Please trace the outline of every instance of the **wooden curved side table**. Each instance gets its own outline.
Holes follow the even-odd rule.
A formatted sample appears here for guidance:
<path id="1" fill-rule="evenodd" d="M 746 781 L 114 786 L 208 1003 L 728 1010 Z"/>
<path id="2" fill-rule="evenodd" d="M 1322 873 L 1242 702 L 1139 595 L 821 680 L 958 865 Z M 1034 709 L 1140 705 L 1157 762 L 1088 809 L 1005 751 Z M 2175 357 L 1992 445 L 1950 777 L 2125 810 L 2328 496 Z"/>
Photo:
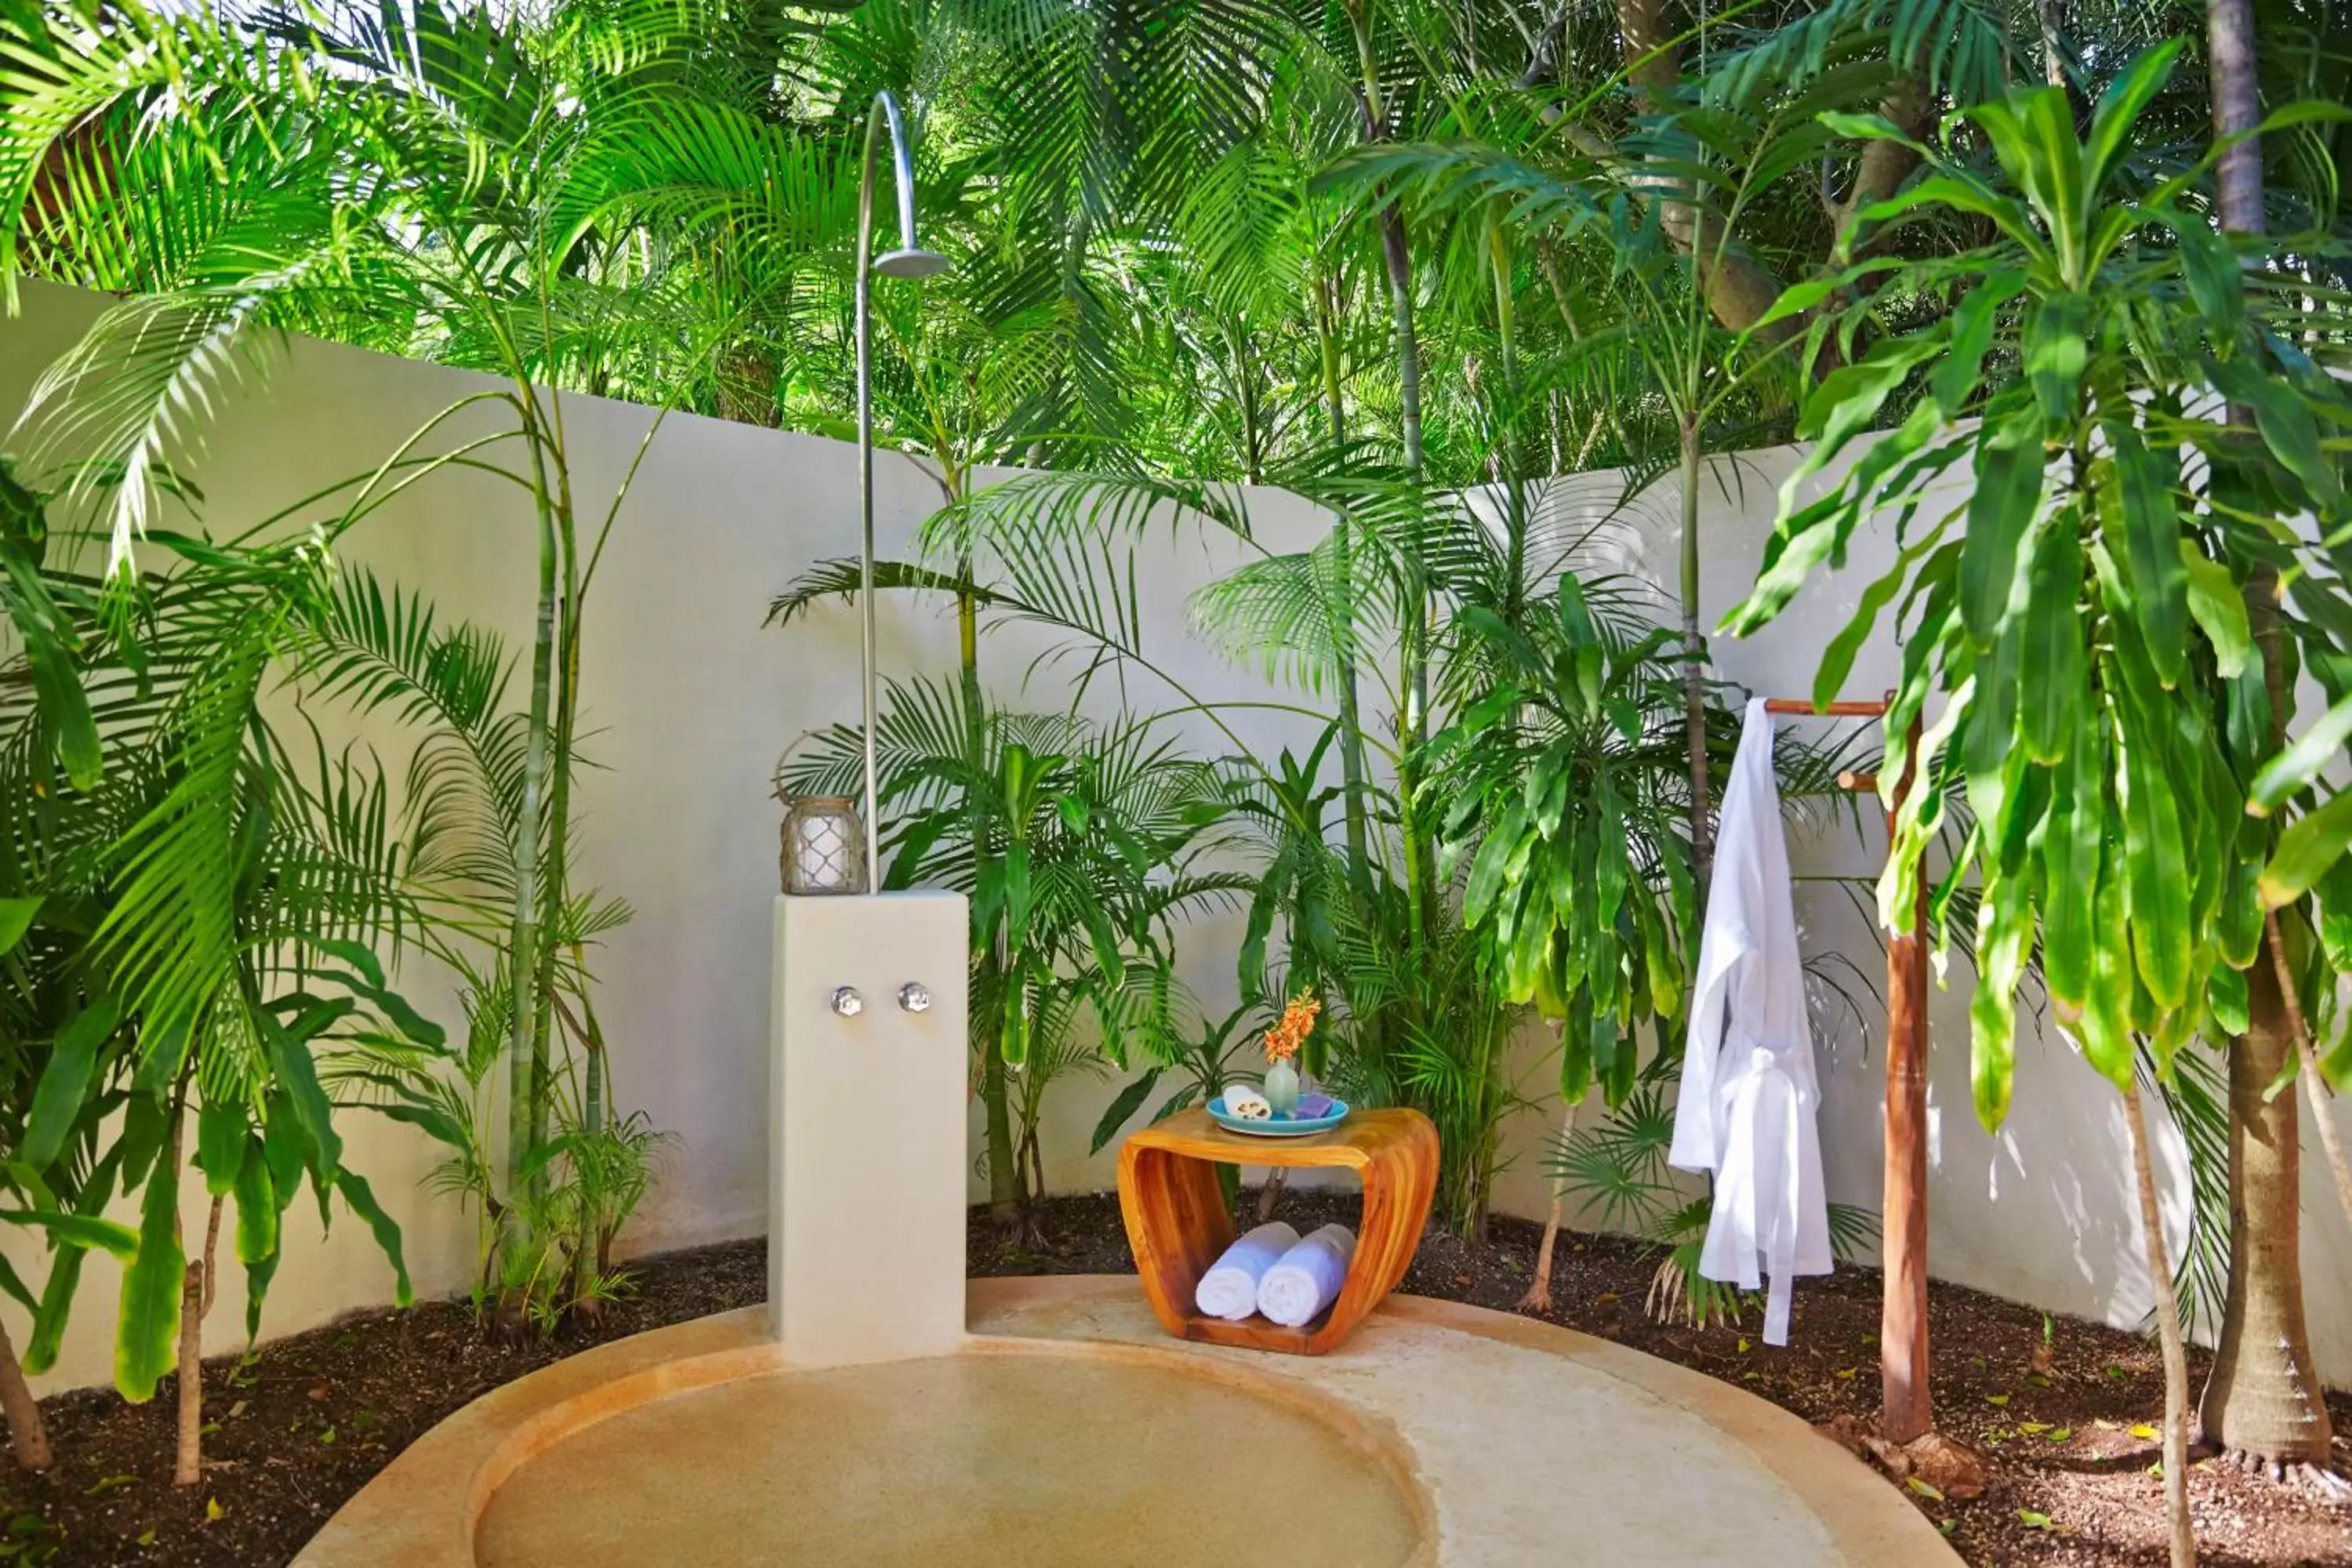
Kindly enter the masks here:
<path id="1" fill-rule="evenodd" d="M 1187 1340 L 1297 1354 L 1319 1355 L 1335 1347 L 1403 1277 L 1424 1228 L 1437 1175 L 1440 1143 L 1433 1124 L 1417 1110 L 1390 1110 L 1358 1112 L 1330 1132 L 1290 1141 L 1229 1133 L 1195 1108 L 1128 1137 L 1118 1158 L 1118 1187 L 1129 1238 L 1150 1305 L 1168 1333 Z M 1363 1205 L 1357 1247 L 1340 1295 L 1320 1318 L 1300 1328 L 1285 1327 L 1257 1316 L 1236 1323 L 1197 1312 L 1193 1299 L 1200 1279 L 1235 1238 L 1234 1225 L 1215 1174 L 1218 1164 L 1350 1169 L 1362 1181 Z"/>

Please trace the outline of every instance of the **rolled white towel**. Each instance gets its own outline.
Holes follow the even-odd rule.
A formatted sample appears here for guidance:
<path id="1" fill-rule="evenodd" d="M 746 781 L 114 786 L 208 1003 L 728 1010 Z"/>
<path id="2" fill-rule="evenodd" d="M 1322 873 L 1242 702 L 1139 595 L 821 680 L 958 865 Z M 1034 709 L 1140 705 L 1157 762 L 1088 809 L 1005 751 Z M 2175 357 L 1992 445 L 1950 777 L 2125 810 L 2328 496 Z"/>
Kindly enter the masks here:
<path id="1" fill-rule="evenodd" d="M 1287 1327 L 1304 1327 L 1335 1300 L 1342 1287 L 1356 1244 L 1356 1237 L 1343 1226 L 1333 1224 L 1323 1226 L 1291 1247 L 1264 1275 L 1257 1288 L 1257 1310 L 1271 1321 Z"/>
<path id="2" fill-rule="evenodd" d="M 1244 1120 L 1269 1120 L 1273 1114 L 1271 1103 L 1258 1091 L 1244 1086 L 1235 1086 L 1225 1090 L 1223 1097 L 1227 1114 Z"/>
<path id="3" fill-rule="evenodd" d="M 1286 1223 L 1277 1221 L 1259 1226 L 1236 1240 L 1202 1277 L 1195 1289 L 1196 1305 L 1202 1313 L 1234 1322 L 1249 1318 L 1256 1308 L 1260 1280 L 1285 1255 L 1299 1244 L 1297 1231 Z"/>

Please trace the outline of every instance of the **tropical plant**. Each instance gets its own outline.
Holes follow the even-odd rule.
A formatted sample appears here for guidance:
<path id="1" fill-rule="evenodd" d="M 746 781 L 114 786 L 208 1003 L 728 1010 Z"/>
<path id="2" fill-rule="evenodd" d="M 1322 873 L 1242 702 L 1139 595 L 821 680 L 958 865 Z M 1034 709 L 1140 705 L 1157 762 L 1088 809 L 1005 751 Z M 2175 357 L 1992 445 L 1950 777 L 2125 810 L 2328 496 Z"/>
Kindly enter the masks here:
<path id="1" fill-rule="evenodd" d="M 1743 632 L 1764 625 L 1874 510 L 1896 518 L 1902 556 L 1864 598 L 1863 626 L 1902 594 L 1910 621 L 1901 686 L 1886 719 L 1887 780 L 1916 763 L 1937 784 L 1906 800 L 1880 898 L 1883 920 L 1916 897 L 1916 852 L 1940 825 L 1947 786 L 1963 790 L 1973 818 L 1961 860 L 1979 879 L 1970 1059 L 1978 1114 L 1996 1126 L 2010 1106 L 2017 987 L 2036 941 L 2059 1023 L 2125 1096 L 2168 1373 L 2167 1470 L 2179 1562 L 2186 1546 L 2186 1365 L 2149 1167 L 2135 1069 L 2143 1039 L 2161 1077 L 2189 1037 L 2269 1037 L 2279 1060 L 2290 1037 L 2265 933 L 2265 900 L 2291 905 L 2297 890 L 2263 885 L 2271 836 L 2247 805 L 2284 804 L 2303 782 L 2262 770 L 2286 715 L 2249 622 L 2250 597 L 2328 683 L 2338 656 L 2327 628 L 2346 613 L 2340 579 L 2304 559 L 2287 518 L 2308 507 L 2326 538 L 2345 516 L 2342 483 L 2315 431 L 2347 416 L 2342 390 L 2295 340 L 2305 322 L 2241 280 L 2240 258 L 2196 203 L 2200 180 L 2233 143 L 2223 139 L 2194 166 L 2157 179 L 2134 167 L 2134 136 L 2180 50 L 2173 44 L 2146 54 L 2107 90 L 2081 136 L 2063 89 L 2034 88 L 1969 112 L 1998 160 L 2001 184 L 1927 146 L 1928 176 L 1862 216 L 1865 226 L 1937 210 L 1970 213 L 1991 235 L 1979 254 L 1901 267 L 1881 291 L 1966 290 L 1948 318 L 1884 341 L 1821 384 L 1806 412 L 1821 440 L 1790 482 L 1755 592 L 1726 624 Z M 2237 1361 L 2238 1401 L 2214 1409 L 2213 1436 L 2277 1463 L 2327 1464 L 2302 1314 L 2294 1191 L 2260 1192 L 2241 1179 L 2231 1292 L 2263 1292 L 2263 1348 Z M 1811 501 L 1805 487 L 1842 457 L 1916 371 L 1927 384 L 1906 417 Z M 2295 616 L 2248 592 L 2257 570 L 2294 575 Z M 1904 737 L 1932 690 L 1947 699 L 1913 759 Z M 1842 637 L 1819 673 L 1817 692 L 1833 693 L 1857 638 Z M 1938 503 L 1928 482 L 1949 471 L 1971 480 L 1959 504 Z M 2239 1247 L 2283 1247 L 2285 1267 L 2265 1279 Z M 2214 386 L 2253 411 L 2250 426 L 2213 404 Z M 2337 111 L 2294 108 L 2273 126 Z"/>
<path id="2" fill-rule="evenodd" d="M 320 1058 L 358 1041 L 383 1040 L 425 1057 L 444 1051 L 443 1034 L 388 985 L 383 962 L 418 920 L 380 773 L 317 740 L 289 745 L 269 711 L 274 684 L 300 675 L 299 647 L 332 591 L 335 544 L 373 504 L 361 488 L 305 504 L 330 511 L 310 529 L 221 543 L 158 530 L 152 535 L 177 568 L 133 578 L 78 569 L 87 534 L 47 530 L 38 500 L 19 489 L 17 603 L 47 606 L 40 632 L 71 662 L 0 702 L 0 807 L 12 826 L 0 863 L 13 929 L 1 1009 L 10 1080 L 5 1176 L 10 1222 L 42 1231 L 51 1256 L 37 1296 L 12 1272 L 1 1282 L 34 1316 L 23 1365 L 35 1373 L 55 1363 L 89 1249 L 110 1250 L 125 1265 L 115 1329 L 115 1383 L 127 1398 L 143 1402 L 177 1366 L 180 1484 L 197 1480 L 202 1431 L 200 1324 L 216 1292 L 223 1210 L 235 1202 L 234 1254 L 247 1270 L 247 1334 L 254 1334 L 282 1254 L 281 1218 L 306 1176 L 327 1215 L 331 1196 L 364 1220 L 394 1265 L 400 1300 L 410 1291 L 397 1229 L 361 1175 L 342 1163 L 335 1105 L 320 1082 Z M 61 680 L 86 696 L 105 743 L 97 772 L 70 776 L 52 718 Z M 182 1191 L 191 1171 L 200 1172 L 209 1214 L 200 1245 L 181 1234 Z M 135 606 L 136 642 L 110 638 L 108 595 Z M 104 1217 L 110 1204 L 136 1200 L 135 1226 Z M 24 1393 L 11 1355 L 12 1412 Z"/>
<path id="3" fill-rule="evenodd" d="M 506 1182 L 541 1212 L 564 1139 L 601 1140 L 614 1126 L 592 1010 L 559 1016 L 582 966 L 571 848 L 584 609 L 603 552 L 636 469 L 632 461 L 599 517 L 575 491 L 560 382 L 583 373 L 598 391 L 633 379 L 667 404 L 708 384 L 709 346 L 736 329 L 743 290 L 794 221 L 767 208 L 770 226 L 714 259 L 699 221 L 760 181 L 746 171 L 793 148 L 727 102 L 693 92 L 688 63 L 705 46 L 692 7 L 666 5 L 499 16 L 430 4 L 393 14 L 169 15 L 132 5 L 93 17 L 58 8 L 9 48 L 12 113 L 0 143 L 0 265 L 140 293 L 110 308 L 51 372 L 33 416 L 43 449 L 75 448 L 77 500 L 104 474 L 111 484 L 110 579 L 131 571 L 165 448 L 197 441 L 214 389 L 264 369 L 271 329 L 299 326 L 399 345 L 430 342 L 440 358 L 493 372 L 499 384 L 445 408 L 386 461 L 397 490 L 453 466 L 512 481 L 530 507 L 540 563 L 527 711 L 513 740 L 501 854 L 475 863 L 509 900 L 496 953 L 473 974 L 478 1016 L 497 1016 L 506 1030 Z M 563 1036 L 589 1042 L 573 1129 L 555 1128 Z M 491 413 L 509 424 L 430 452 L 455 419 Z M 653 253 L 635 225 L 667 216 L 679 247 Z M 571 1248 L 583 1270 L 597 1246 Z"/>
<path id="4" fill-rule="evenodd" d="M 889 685 L 876 731 L 889 887 L 944 883 L 970 895 L 974 981 L 971 1029 L 977 1075 L 1000 1063 L 1009 1072 L 1008 1110 L 1015 1125 L 1010 1149 L 1018 1212 L 1025 1216 L 1045 1188 L 1038 1137 L 1044 1092 L 1055 1079 L 1100 1071 L 1099 1047 L 1118 1052 L 1137 1006 L 1137 978 L 1166 968 L 1174 923 L 1197 906 L 1238 896 L 1244 879 L 1195 866 L 1215 818 L 1205 767 L 1136 721 L 1098 725 L 1076 715 L 988 710 L 979 738 L 967 737 L 961 691 L 920 679 Z M 793 767 L 793 787 L 818 793 L 845 793 L 860 770 L 861 736 L 839 727 L 824 731 Z"/>
<path id="5" fill-rule="evenodd" d="M 530 735 L 529 716 L 510 704 L 514 663 L 498 637 L 478 626 L 439 624 L 426 600 L 357 570 L 346 573 L 301 647 L 304 678 L 317 689 L 364 712 L 388 711 L 422 734 L 405 782 L 408 874 L 425 918 L 420 942 L 456 976 L 468 1030 L 455 1064 L 383 1042 L 339 1054 L 328 1074 L 340 1091 L 425 1130 L 452 1150 L 431 1180 L 473 1209 L 478 1237 L 478 1309 L 509 1337 L 575 1311 L 593 1317 L 623 1281 L 612 1260 L 613 1242 L 646 1189 L 654 1158 L 670 1140 L 614 1105 L 611 1060 L 595 1007 L 589 950 L 630 917 L 626 905 L 579 889 L 547 915 L 547 938 L 557 950 L 547 1004 L 560 1047 L 547 1092 L 549 1129 L 516 1164 L 500 1168 L 496 1073 L 511 1048 L 513 996 L 507 916 L 513 905 Z"/>

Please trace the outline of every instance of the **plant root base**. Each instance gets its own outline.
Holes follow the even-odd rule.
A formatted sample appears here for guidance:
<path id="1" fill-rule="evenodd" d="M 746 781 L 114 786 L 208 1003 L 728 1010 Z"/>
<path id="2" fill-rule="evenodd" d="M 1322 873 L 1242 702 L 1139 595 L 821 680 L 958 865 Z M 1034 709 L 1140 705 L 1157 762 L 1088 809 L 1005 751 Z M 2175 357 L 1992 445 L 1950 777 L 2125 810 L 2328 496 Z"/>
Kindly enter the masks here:
<path id="1" fill-rule="evenodd" d="M 2214 1455 L 2215 1461 L 2248 1475 L 2290 1488 L 2304 1494 L 2340 1505 L 2352 1504 L 2352 1479 L 2325 1466 L 2301 1461 L 2284 1461 L 2241 1449 L 2223 1448 Z"/>
<path id="2" fill-rule="evenodd" d="M 1965 1501 L 1982 1496 L 1990 1478 L 1990 1461 L 1979 1450 L 1961 1441 L 1932 1431 L 1907 1444 L 1895 1444 L 1880 1436 L 1876 1421 L 1842 1415 L 1815 1429 L 1874 1464 L 1895 1482 L 1918 1482 L 1953 1500 Z"/>

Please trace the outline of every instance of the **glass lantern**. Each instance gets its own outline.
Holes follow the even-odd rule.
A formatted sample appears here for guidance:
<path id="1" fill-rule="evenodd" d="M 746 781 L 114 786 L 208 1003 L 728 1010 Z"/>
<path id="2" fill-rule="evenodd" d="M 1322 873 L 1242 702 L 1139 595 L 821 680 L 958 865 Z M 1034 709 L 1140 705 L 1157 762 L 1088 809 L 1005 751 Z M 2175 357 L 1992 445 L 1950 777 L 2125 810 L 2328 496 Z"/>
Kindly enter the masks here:
<path id="1" fill-rule="evenodd" d="M 786 783 L 786 762 L 793 748 L 787 747 L 774 774 L 774 792 L 784 805 L 780 859 L 781 884 L 784 893 L 798 896 L 863 893 L 866 890 L 863 829 L 855 796 L 803 794 L 793 791 Z"/>
<path id="2" fill-rule="evenodd" d="M 866 892 L 862 827 L 854 797 L 842 795 L 791 795 L 785 797 L 786 809 L 782 826 L 781 868 L 783 892 L 798 896 Z"/>

